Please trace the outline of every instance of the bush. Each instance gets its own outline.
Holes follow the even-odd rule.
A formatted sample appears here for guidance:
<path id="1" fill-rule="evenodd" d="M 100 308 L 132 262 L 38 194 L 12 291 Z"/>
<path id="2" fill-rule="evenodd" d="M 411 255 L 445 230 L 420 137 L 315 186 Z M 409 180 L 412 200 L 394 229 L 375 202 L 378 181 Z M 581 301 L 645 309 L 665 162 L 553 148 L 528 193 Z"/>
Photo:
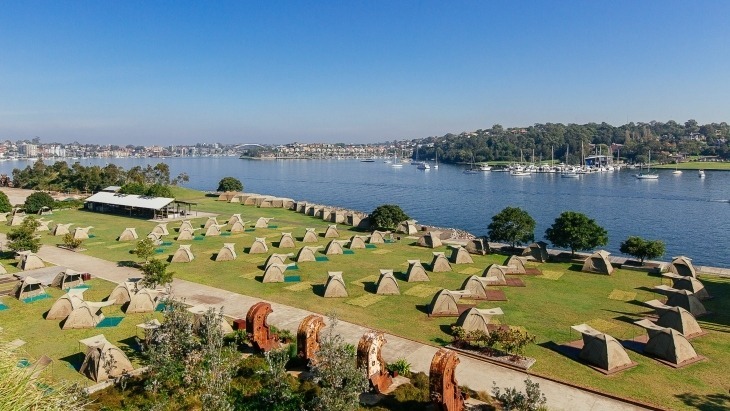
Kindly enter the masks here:
<path id="1" fill-rule="evenodd" d="M 24 251 L 29 250 L 36 254 L 40 247 L 40 238 L 36 237 L 35 230 L 39 227 L 40 223 L 33 217 L 29 216 L 24 219 L 21 225 L 10 231 L 7 236 L 8 240 L 10 240 L 7 245 L 12 251 Z"/>
<path id="2" fill-rule="evenodd" d="M 404 213 L 400 206 L 392 204 L 386 204 L 377 207 L 370 215 L 370 220 L 377 228 L 386 229 L 395 229 L 399 223 L 409 219 L 409 216 Z"/>
<path id="3" fill-rule="evenodd" d="M 0 212 L 4 212 L 3 213 L 12 211 L 13 206 L 12 205 L 8 197 L 5 192 L 1 191 L 0 192 Z"/>
<path id="4" fill-rule="evenodd" d="M 54 201 L 52 208 L 55 210 L 60 209 L 64 209 L 79 208 L 83 207 L 85 202 L 82 200 L 69 198 L 69 199 L 62 200 L 58 201 Z"/>
<path id="5" fill-rule="evenodd" d="M 122 194 L 140 195 L 144 195 L 146 190 L 145 184 L 138 182 L 132 182 L 123 185 L 118 192 Z"/>
<path id="6" fill-rule="evenodd" d="M 151 197 L 163 197 L 170 198 L 174 197 L 171 190 L 168 186 L 159 184 L 152 184 L 145 190 L 144 195 Z"/>
<path id="7" fill-rule="evenodd" d="M 411 365 L 403 356 L 392 363 L 388 364 L 387 368 L 390 372 L 399 374 L 405 377 L 410 377 L 410 369 Z"/>
<path id="8" fill-rule="evenodd" d="M 503 410 L 508 411 L 512 410 L 521 411 L 535 411 L 543 409 L 547 400 L 545 396 L 541 391 L 539 387 L 539 383 L 533 383 L 529 377 L 525 380 L 526 390 L 525 394 L 513 387 L 506 389 L 504 393 L 496 386 L 496 382 L 493 383 L 493 396 L 502 403 Z"/>
<path id="9" fill-rule="evenodd" d="M 35 214 L 44 207 L 52 208 L 54 204 L 54 200 L 48 193 L 42 192 L 35 192 L 28 196 L 24 204 L 24 208 L 27 213 L 31 214 Z"/>
<path id="10" fill-rule="evenodd" d="M 241 181 L 233 177 L 225 177 L 220 180 L 217 190 L 222 192 L 227 191 L 243 191 L 244 189 L 243 185 Z"/>
<path id="11" fill-rule="evenodd" d="M 80 247 L 84 240 L 80 239 L 76 239 L 72 233 L 68 233 L 63 236 L 62 240 L 64 245 L 70 249 L 75 250 Z"/>

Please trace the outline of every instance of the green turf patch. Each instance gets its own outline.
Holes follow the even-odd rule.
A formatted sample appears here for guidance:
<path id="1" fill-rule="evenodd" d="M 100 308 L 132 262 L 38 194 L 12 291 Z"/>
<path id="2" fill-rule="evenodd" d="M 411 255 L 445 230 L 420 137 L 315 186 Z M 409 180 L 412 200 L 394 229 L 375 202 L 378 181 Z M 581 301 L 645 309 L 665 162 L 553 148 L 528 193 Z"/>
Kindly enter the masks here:
<path id="1" fill-rule="evenodd" d="M 564 272 L 546 270 L 542 270 L 542 275 L 538 276 L 536 277 L 550 280 L 559 280 L 564 274 Z"/>
<path id="2" fill-rule="evenodd" d="M 244 229 L 244 232 L 254 232 L 255 230 L 255 228 L 248 228 Z"/>
<path id="3" fill-rule="evenodd" d="M 315 259 L 316 262 L 325 262 L 329 261 L 328 257 L 324 256 L 316 256 Z"/>
<path id="4" fill-rule="evenodd" d="M 114 249 L 126 247 L 130 247 L 130 244 L 128 243 L 124 243 L 120 244 L 116 244 L 104 247 L 107 249 Z"/>
<path id="5" fill-rule="evenodd" d="M 165 249 L 161 248 L 158 248 L 153 251 L 157 254 L 160 254 L 165 252 Z"/>
<path id="6" fill-rule="evenodd" d="M 51 298 L 51 296 L 47 294 L 42 294 L 40 295 L 23 299 L 22 301 L 25 303 L 33 303 L 33 302 L 46 299 Z"/>
<path id="7" fill-rule="evenodd" d="M 294 276 L 285 276 L 284 278 L 284 282 L 287 283 L 301 282 L 301 277 L 297 275 L 292 275 Z"/>
<path id="8" fill-rule="evenodd" d="M 71 287 L 71 289 L 75 289 L 79 290 L 83 289 L 86 290 L 91 288 L 90 286 L 86 284 L 81 284 L 83 285 L 74 286 L 76 287 Z"/>
<path id="9" fill-rule="evenodd" d="M 299 268 L 296 264 L 294 265 L 287 266 L 286 271 L 290 271 L 299 270 Z"/>
<path id="10" fill-rule="evenodd" d="M 419 297 L 423 298 L 432 296 L 442 288 L 436 287 L 419 284 L 407 290 L 404 294 L 411 296 Z"/>
<path id="11" fill-rule="evenodd" d="M 391 250 L 380 249 L 372 252 L 372 254 L 376 254 L 380 255 L 384 254 L 391 253 Z"/>
<path id="12" fill-rule="evenodd" d="M 385 238 L 384 243 L 388 244 L 392 244 L 396 242 L 396 240 L 386 239 Z"/>
<path id="13" fill-rule="evenodd" d="M 31 362 L 27 359 L 25 358 L 23 358 L 18 361 L 17 366 L 19 368 L 27 368 L 31 366 Z"/>
<path id="14" fill-rule="evenodd" d="M 161 243 L 161 246 L 165 247 L 168 246 L 172 246 L 173 244 L 173 242 L 169 241 L 165 241 Z"/>
<path id="15" fill-rule="evenodd" d="M 462 274 L 473 275 L 483 271 L 478 268 L 473 267 L 468 267 L 458 272 Z"/>
<path id="16" fill-rule="evenodd" d="M 88 235 L 89 239 L 92 239 L 96 237 L 96 235 L 94 234 L 90 234 Z"/>
<path id="17" fill-rule="evenodd" d="M 608 298 L 613 300 L 626 301 L 631 301 L 635 299 L 638 293 L 634 292 L 626 291 L 615 289 L 609 294 Z"/>
<path id="18" fill-rule="evenodd" d="M 356 286 L 364 287 L 366 282 L 376 282 L 379 278 L 379 276 L 373 275 L 369 275 L 371 276 L 364 277 L 357 280 L 352 281 L 351 284 L 358 285 Z"/>
<path id="19" fill-rule="evenodd" d="M 367 307 L 372 305 L 386 298 L 387 297 L 379 295 L 373 294 L 366 294 L 359 297 L 345 301 L 345 303 L 351 305 L 361 307 Z"/>
<path id="20" fill-rule="evenodd" d="M 224 236 L 231 236 L 231 233 L 229 232 L 223 232 L 219 235 Z"/>
<path id="21" fill-rule="evenodd" d="M 108 318 L 104 318 L 101 322 L 97 324 L 97 328 L 104 328 L 115 327 L 119 325 L 124 318 L 125 317 L 106 317 Z"/>
<path id="22" fill-rule="evenodd" d="M 366 244 L 365 247 L 367 249 L 373 249 L 377 248 L 376 244 Z"/>
<path id="23" fill-rule="evenodd" d="M 348 249 L 344 249 L 343 252 L 344 255 L 353 255 L 356 253 L 352 250 Z"/>
<path id="24" fill-rule="evenodd" d="M 270 229 L 274 229 L 278 228 L 278 225 L 268 225 L 267 229 L 268 228 Z"/>
<path id="25" fill-rule="evenodd" d="M 166 308 L 166 304 L 162 303 L 160 303 L 155 307 L 155 311 L 159 312 L 163 312 Z"/>
<path id="26" fill-rule="evenodd" d="M 307 290 L 311 290 L 312 286 L 312 283 L 308 282 L 301 282 L 285 287 L 284 288 L 284 289 L 295 292 L 298 292 Z"/>
<path id="27" fill-rule="evenodd" d="M 2 303 L 0 303 L 0 311 L 7 310 L 9 309 L 9 307 Z"/>
<path id="28" fill-rule="evenodd" d="M 193 240 L 196 241 L 202 241 L 204 240 L 204 236 L 200 235 L 199 236 L 195 236 Z"/>

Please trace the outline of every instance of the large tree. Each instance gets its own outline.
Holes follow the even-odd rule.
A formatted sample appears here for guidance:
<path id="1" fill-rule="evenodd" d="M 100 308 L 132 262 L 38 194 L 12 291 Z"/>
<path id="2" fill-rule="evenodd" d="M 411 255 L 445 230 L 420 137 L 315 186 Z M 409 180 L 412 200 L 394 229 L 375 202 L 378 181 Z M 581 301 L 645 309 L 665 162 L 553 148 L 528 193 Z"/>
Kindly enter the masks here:
<path id="1" fill-rule="evenodd" d="M 36 220 L 33 216 L 28 216 L 23 221 L 21 225 L 10 231 L 7 236 L 9 241 L 7 247 L 14 251 L 25 251 L 29 250 L 35 253 L 40 249 L 40 238 L 36 235 L 35 230 L 40 226 L 40 222 Z"/>
<path id="2" fill-rule="evenodd" d="M 144 275 L 142 282 L 143 285 L 149 287 L 155 287 L 159 284 L 164 286 L 172 282 L 172 280 L 174 273 L 167 271 L 169 264 L 159 259 L 154 259 L 154 258 L 147 261 L 141 268 Z"/>
<path id="3" fill-rule="evenodd" d="M 27 197 L 24 204 L 24 208 L 27 213 L 31 214 L 35 214 L 44 207 L 52 208 L 54 203 L 54 199 L 47 193 L 43 192 L 34 192 Z"/>
<path id="4" fill-rule="evenodd" d="M 377 207 L 370 215 L 370 222 L 378 228 L 385 229 L 395 229 L 399 223 L 409 219 L 408 215 L 404 213 L 400 206 L 392 204 L 385 204 Z"/>
<path id="5" fill-rule="evenodd" d="M 584 214 L 571 211 L 566 211 L 561 214 L 545 232 L 545 238 L 557 247 L 568 248 L 571 250 L 571 254 L 574 255 L 575 251 L 588 250 L 608 244 L 608 236 L 606 230 Z"/>
<path id="6" fill-rule="evenodd" d="M 663 241 L 659 240 L 647 240 L 637 236 L 629 236 L 620 246 L 620 251 L 625 254 L 630 255 L 639 259 L 642 265 L 643 265 L 646 258 L 654 259 L 662 256 L 665 251 L 665 245 Z"/>
<path id="7" fill-rule="evenodd" d="M 0 212 L 4 213 L 9 212 L 11 211 L 13 207 L 6 193 L 2 191 L 0 191 Z"/>
<path id="8" fill-rule="evenodd" d="M 225 177 L 220 180 L 218 186 L 217 191 L 243 191 L 244 187 L 241 181 L 233 177 Z"/>
<path id="9" fill-rule="evenodd" d="M 509 242 L 513 248 L 518 244 L 529 242 L 534 240 L 534 231 L 536 223 L 534 219 L 524 210 L 518 207 L 507 207 L 492 217 L 492 221 L 488 227 L 488 235 L 491 241 L 500 241 Z"/>

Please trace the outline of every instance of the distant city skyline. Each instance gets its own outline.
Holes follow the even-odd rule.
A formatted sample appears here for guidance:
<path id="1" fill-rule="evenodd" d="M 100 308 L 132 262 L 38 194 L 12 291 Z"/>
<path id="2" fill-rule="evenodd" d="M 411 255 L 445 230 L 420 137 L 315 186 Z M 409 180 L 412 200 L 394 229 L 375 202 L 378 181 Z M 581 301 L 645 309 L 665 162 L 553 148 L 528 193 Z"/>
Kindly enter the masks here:
<path id="1" fill-rule="evenodd" d="M 509 127 L 546 123 L 610 123 L 697 120 L 700 124 L 729 121 L 730 106 L 730 27 L 725 20 L 730 13 L 730 1 L 506 2 L 290 2 L 94 2 L 30 1 L 3 3 L 0 28 L 0 140 L 40 139 L 44 142 L 153 145 L 193 144 L 197 142 L 244 143 L 334 142 L 365 143 L 428 137 L 492 127 L 496 123 Z"/>

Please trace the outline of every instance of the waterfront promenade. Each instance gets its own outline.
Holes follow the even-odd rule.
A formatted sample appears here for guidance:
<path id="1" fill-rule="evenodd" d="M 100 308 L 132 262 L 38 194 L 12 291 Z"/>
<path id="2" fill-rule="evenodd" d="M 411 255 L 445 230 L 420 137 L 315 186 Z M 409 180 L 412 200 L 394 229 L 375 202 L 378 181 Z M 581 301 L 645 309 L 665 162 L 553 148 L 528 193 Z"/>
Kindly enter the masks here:
<path id="1" fill-rule="evenodd" d="M 547 406 L 552 410 L 640 410 L 645 408 L 640 406 L 546 379 L 532 376 L 532 380 L 539 383 L 548 400 Z M 206 304 L 216 308 L 222 308 L 227 316 L 234 318 L 244 318 L 250 306 L 262 299 L 235 293 L 201 284 L 175 278 L 172 288 L 174 296 L 191 305 Z M 44 261 L 83 272 L 90 272 L 93 276 L 116 283 L 122 282 L 131 277 L 141 277 L 140 270 L 128 267 L 120 267 L 116 263 L 51 246 L 43 246 L 38 254 Z M 500 387 L 517 387 L 524 391 L 524 380 L 529 374 L 460 355 L 460 363 L 457 368 L 457 378 L 460 383 L 478 391 L 491 391 L 493 380 Z M 428 372 L 433 354 L 437 351 L 437 347 L 402 338 L 391 334 L 386 334 L 387 343 L 383 350 L 384 359 L 389 362 L 404 356 L 410 364 L 413 371 Z M 274 312 L 269 317 L 269 321 L 272 325 L 296 333 L 299 324 L 303 318 L 313 313 L 307 311 L 271 302 Z M 349 343 L 356 345 L 368 328 L 340 320 L 336 330 Z"/>

